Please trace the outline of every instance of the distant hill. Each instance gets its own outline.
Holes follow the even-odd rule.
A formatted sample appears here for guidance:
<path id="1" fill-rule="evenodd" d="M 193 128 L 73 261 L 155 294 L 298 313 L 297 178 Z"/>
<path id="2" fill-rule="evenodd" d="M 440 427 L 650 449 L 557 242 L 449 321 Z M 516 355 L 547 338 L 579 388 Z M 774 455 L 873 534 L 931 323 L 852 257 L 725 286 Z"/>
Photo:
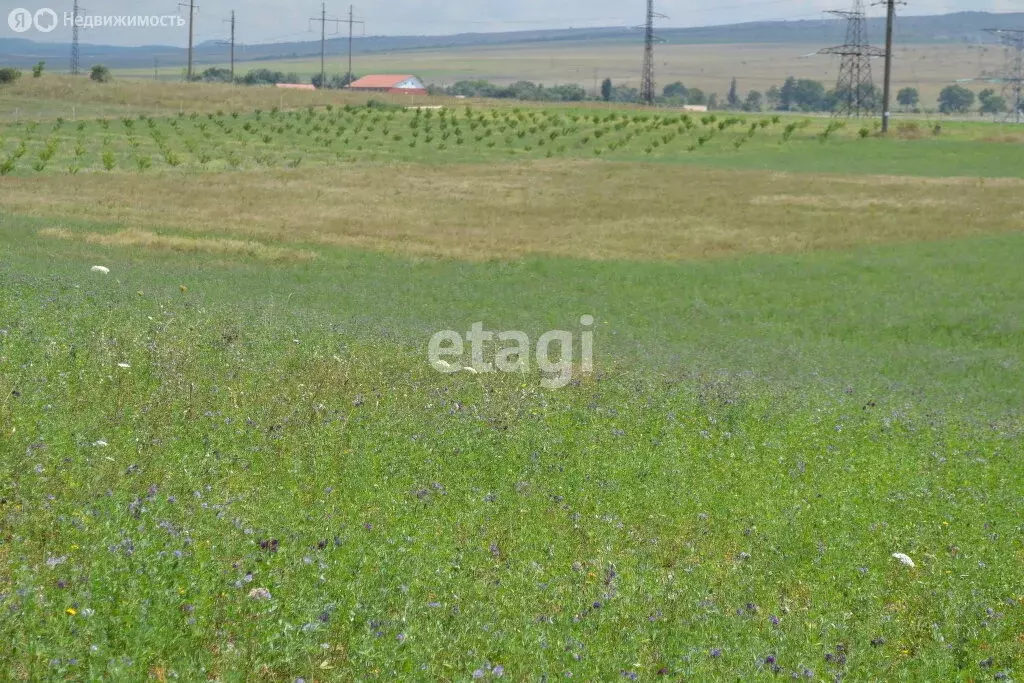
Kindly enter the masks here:
<path id="1" fill-rule="evenodd" d="M 353 42 L 353 50 L 359 55 L 400 50 L 514 46 L 546 44 L 553 46 L 582 43 L 639 42 L 642 36 L 637 30 L 624 27 L 547 30 L 436 36 L 358 37 Z M 659 30 L 658 35 L 664 42 L 675 44 L 747 44 L 758 43 L 816 45 L 841 44 L 845 38 L 845 23 L 841 20 L 757 22 L 722 26 Z M 897 36 L 900 43 L 991 43 L 996 41 L 984 29 L 993 27 L 1024 28 L 1024 13 L 998 14 L 979 12 L 963 12 L 948 15 L 902 17 L 898 23 Z M 151 67 L 156 59 L 162 68 L 182 67 L 187 61 L 186 50 L 170 46 L 121 47 L 83 44 L 80 49 L 82 64 L 102 63 L 112 68 L 132 68 Z M 0 65 L 27 67 L 43 59 L 57 70 L 70 59 L 68 45 L 41 43 L 23 39 L 0 39 Z M 239 63 L 320 56 L 320 41 L 299 42 L 240 46 L 235 54 Z M 196 46 L 194 58 L 198 65 L 224 62 L 226 49 L 223 44 L 206 43 Z M 884 21 L 878 17 L 869 20 L 868 30 L 874 44 L 880 43 L 884 32 Z M 327 40 L 327 54 L 337 56 L 347 53 L 347 41 L 343 39 Z"/>

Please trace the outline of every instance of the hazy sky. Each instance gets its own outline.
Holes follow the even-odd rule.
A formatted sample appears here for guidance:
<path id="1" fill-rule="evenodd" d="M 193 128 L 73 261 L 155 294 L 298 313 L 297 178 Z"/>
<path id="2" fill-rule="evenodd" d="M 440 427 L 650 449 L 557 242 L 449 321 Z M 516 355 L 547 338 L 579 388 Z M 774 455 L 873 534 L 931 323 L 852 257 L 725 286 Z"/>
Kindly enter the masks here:
<path id="1" fill-rule="evenodd" d="M 366 21 L 365 33 L 372 35 L 442 34 L 578 27 L 635 25 L 643 23 L 646 0 L 428 0 L 356 0 L 355 17 Z M 225 20 L 233 8 L 238 16 L 237 41 L 248 43 L 302 40 L 319 38 L 319 25 L 310 23 L 309 18 L 321 14 L 318 0 L 196 0 L 197 6 L 196 42 L 224 39 L 229 34 Z M 770 19 L 820 19 L 826 9 L 849 9 L 854 0 L 656 0 L 658 10 L 669 17 L 659 20 L 660 25 L 678 27 L 710 25 Z M 132 28 L 122 27 L 83 31 L 82 42 L 124 45 L 161 44 L 187 45 L 187 28 Z M 34 12 L 47 6 L 61 16 L 72 9 L 72 0 L 0 0 L 0 37 L 17 37 L 51 41 L 67 41 L 71 30 L 60 20 L 56 29 L 46 34 L 33 30 L 15 34 L 6 19 L 13 8 L 23 8 Z M 178 9 L 178 0 L 80 0 L 83 15 L 187 15 L 188 9 Z M 935 14 L 966 10 L 1006 12 L 1024 11 L 1024 0 L 912 0 L 903 11 L 909 14 Z M 338 0 L 327 1 L 328 17 L 347 17 L 349 3 Z M 881 14 L 881 8 L 871 6 L 868 0 L 869 14 Z"/>

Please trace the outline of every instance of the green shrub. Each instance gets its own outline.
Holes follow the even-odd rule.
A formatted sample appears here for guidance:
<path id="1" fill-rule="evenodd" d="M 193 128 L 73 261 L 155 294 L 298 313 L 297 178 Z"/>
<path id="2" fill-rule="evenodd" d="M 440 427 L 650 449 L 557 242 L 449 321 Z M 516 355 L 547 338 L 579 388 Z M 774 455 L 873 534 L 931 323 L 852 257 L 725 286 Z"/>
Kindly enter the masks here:
<path id="1" fill-rule="evenodd" d="M 101 65 L 95 65 L 91 67 L 90 80 L 100 83 L 110 82 L 112 79 L 112 75 L 108 67 Z"/>
<path id="2" fill-rule="evenodd" d="M 12 83 L 20 79 L 22 74 L 20 70 L 6 67 L 4 68 L 0 68 L 0 84 Z"/>

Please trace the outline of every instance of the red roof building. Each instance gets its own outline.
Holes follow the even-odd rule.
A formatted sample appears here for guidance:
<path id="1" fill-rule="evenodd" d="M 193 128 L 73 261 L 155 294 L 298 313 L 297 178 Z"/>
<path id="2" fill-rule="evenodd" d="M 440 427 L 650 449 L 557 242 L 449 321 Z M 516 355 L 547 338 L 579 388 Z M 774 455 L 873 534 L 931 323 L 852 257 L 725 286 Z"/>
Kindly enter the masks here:
<path id="1" fill-rule="evenodd" d="M 398 94 L 421 95 L 427 95 L 427 90 L 424 84 L 416 77 L 412 75 L 368 75 L 355 81 L 348 86 L 349 90 L 365 92 L 378 92 Z"/>

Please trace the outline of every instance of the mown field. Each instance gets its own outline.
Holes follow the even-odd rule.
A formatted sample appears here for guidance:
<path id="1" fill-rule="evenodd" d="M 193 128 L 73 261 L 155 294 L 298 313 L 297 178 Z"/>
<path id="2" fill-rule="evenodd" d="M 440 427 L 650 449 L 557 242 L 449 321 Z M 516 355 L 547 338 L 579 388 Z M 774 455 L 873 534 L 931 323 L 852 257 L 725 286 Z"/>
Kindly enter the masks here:
<path id="1" fill-rule="evenodd" d="M 919 122 L 884 140 L 866 123 L 828 131 L 829 121 L 577 109 L 481 106 L 419 112 L 336 102 L 231 102 L 235 89 L 181 89 L 155 94 L 151 112 L 66 118 L 41 84 L 38 97 L 18 100 L 38 116 L 0 127 L 0 164 L 16 157 L 0 181 L 0 674 L 4 679 L 223 680 L 772 680 L 1014 680 L 1024 659 L 1024 428 L 1024 222 L 1020 132 L 996 126 Z M 581 357 L 581 316 L 594 316 L 595 370 L 559 390 L 542 389 L 536 362 L 520 373 L 438 373 L 427 361 L 427 340 L 440 329 L 523 330 L 533 341 L 549 329 L 573 332 L 573 360 Z M 69 85 L 86 106 L 123 107 L 123 94 Z"/>

